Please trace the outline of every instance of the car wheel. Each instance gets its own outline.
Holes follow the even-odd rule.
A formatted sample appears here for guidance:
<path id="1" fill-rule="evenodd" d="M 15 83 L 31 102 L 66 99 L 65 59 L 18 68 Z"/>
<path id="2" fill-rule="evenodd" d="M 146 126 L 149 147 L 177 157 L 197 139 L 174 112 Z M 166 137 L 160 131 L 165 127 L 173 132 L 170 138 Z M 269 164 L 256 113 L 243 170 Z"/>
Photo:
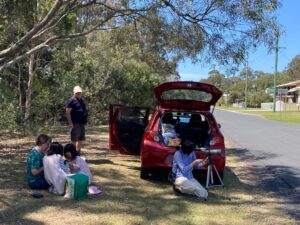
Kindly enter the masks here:
<path id="1" fill-rule="evenodd" d="M 140 173 L 140 178 L 143 179 L 149 179 L 150 177 L 150 169 L 145 168 L 141 168 Z"/>

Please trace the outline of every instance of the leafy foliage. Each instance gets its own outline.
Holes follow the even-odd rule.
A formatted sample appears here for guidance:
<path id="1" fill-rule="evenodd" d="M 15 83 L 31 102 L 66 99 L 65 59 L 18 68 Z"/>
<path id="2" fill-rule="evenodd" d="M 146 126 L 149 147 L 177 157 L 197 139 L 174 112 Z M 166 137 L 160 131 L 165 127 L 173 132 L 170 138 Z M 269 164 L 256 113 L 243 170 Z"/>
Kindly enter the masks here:
<path id="1" fill-rule="evenodd" d="M 16 122 L 10 124 L 20 124 L 27 114 L 31 123 L 38 124 L 52 123 L 65 120 L 64 106 L 66 99 L 72 95 L 72 87 L 79 84 L 84 90 L 84 97 L 91 113 L 90 122 L 95 123 L 105 120 L 107 107 L 111 103 L 134 105 L 155 106 L 152 88 L 167 80 L 180 78 L 176 69 L 179 62 L 190 56 L 194 62 L 213 63 L 232 66 L 243 62 L 249 46 L 263 44 L 272 47 L 274 34 L 279 31 L 274 13 L 280 5 L 277 0 L 252 1 L 229 0 L 223 1 L 215 0 L 201 1 L 169 0 L 149 1 L 102 1 L 22 0 L 0 0 L 0 17 L 3 22 L 0 26 L 0 76 L 3 90 L 11 90 L 11 93 L 3 92 L 2 97 L 7 104 L 19 105 L 14 114 L 8 105 L 2 109 Z M 214 84 L 222 90 L 238 91 L 240 98 L 244 88 L 244 79 L 237 80 L 229 79 L 215 70 L 206 81 Z M 35 56 L 31 64 L 25 60 L 29 56 Z M 31 99 L 30 104 L 26 104 Z"/>
<path id="2" fill-rule="evenodd" d="M 286 70 L 284 72 L 279 78 L 280 83 L 285 83 L 293 81 L 300 80 L 300 55 L 296 55 L 288 65 Z"/>
<path id="3" fill-rule="evenodd" d="M 7 67 L 27 56 L 50 46 L 55 46 L 57 42 L 69 40 L 89 33 L 98 29 L 108 30 L 123 27 L 129 24 L 135 26 L 137 37 L 142 37 L 142 41 L 152 48 L 159 47 L 164 47 L 165 55 L 177 60 L 189 55 L 195 62 L 203 59 L 207 62 L 214 61 L 222 65 L 238 64 L 243 61 L 248 48 L 253 45 L 264 44 L 270 47 L 274 44 L 274 35 L 280 33 L 274 13 L 280 5 L 278 0 L 250 1 L 230 0 L 223 1 L 215 0 L 201 1 L 203 0 L 189 1 L 181 0 L 171 1 L 167 0 L 153 1 L 66 1 L 58 0 L 54 1 L 44 0 L 28 1 L 27 10 L 24 14 L 16 10 L 22 15 L 17 17 L 22 20 L 22 16 L 33 17 L 29 27 L 24 27 L 20 36 L 8 40 L 2 45 L 3 49 L 0 53 L 0 69 Z M 8 1 L 2 1 L 1 8 L 6 25 L 3 30 L 8 31 L 9 27 L 13 24 L 12 17 L 8 15 L 13 4 Z M 16 3 L 24 4 L 17 0 Z"/>
<path id="4" fill-rule="evenodd" d="M 18 127 L 18 123 L 17 125 L 19 114 L 19 109 L 18 104 L 14 97 L 14 94 L 2 84 L 1 79 L 0 81 L 0 103 L 1 101 L 0 108 L 0 127 L 5 130 L 12 131 L 16 130 Z"/>
<path id="5" fill-rule="evenodd" d="M 53 54 L 53 59 L 49 65 L 43 70 L 35 86 L 35 102 L 33 108 L 33 112 L 38 112 L 39 118 L 35 115 L 33 115 L 34 120 L 45 119 L 48 121 L 61 121 L 65 120 L 64 103 L 72 94 L 72 90 L 75 85 L 80 85 L 84 90 L 84 97 L 90 110 L 90 123 L 99 123 L 99 121 L 105 121 L 107 116 L 106 112 L 109 104 L 116 103 L 130 105 L 154 105 L 153 92 L 153 88 L 165 79 L 154 71 L 158 68 L 151 68 L 147 63 L 142 61 L 144 55 L 137 45 L 134 46 L 130 44 L 114 45 L 112 41 L 113 37 L 108 32 L 98 32 L 87 37 L 87 42 L 82 42 L 72 46 L 67 44 Z M 165 61 L 161 60 L 162 64 Z"/>
<path id="6" fill-rule="evenodd" d="M 268 102 L 272 101 L 272 96 L 265 93 L 265 88 L 272 87 L 273 83 L 273 74 L 267 74 L 261 71 L 252 71 L 251 68 L 246 68 L 241 71 L 237 77 L 226 77 L 218 71 L 214 70 L 209 72 L 209 77 L 200 81 L 204 82 L 209 83 L 214 85 L 220 89 L 225 93 L 229 95 L 226 103 L 224 99 L 219 100 L 219 104 L 230 104 L 243 102 L 245 101 L 246 87 L 247 82 L 247 106 L 255 108 L 260 106 L 261 102 Z M 247 75 L 245 74 L 247 69 Z"/>

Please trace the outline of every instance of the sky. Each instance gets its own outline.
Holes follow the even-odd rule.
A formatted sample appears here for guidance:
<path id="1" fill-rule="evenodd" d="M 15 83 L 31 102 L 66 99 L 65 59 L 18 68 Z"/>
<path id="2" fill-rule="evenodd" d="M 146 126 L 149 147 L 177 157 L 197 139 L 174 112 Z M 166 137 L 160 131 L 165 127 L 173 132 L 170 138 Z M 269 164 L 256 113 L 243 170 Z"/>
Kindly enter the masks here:
<path id="1" fill-rule="evenodd" d="M 278 65 L 278 72 L 283 71 L 295 56 L 300 54 L 300 0 L 282 0 L 281 2 L 282 6 L 277 10 L 278 19 L 284 30 L 285 34 L 279 38 L 279 42 Z M 259 46 L 256 51 L 252 50 L 249 54 L 248 67 L 254 70 L 258 70 L 270 73 L 274 73 L 275 69 L 275 52 L 268 53 L 267 49 L 262 46 Z M 198 81 L 204 78 L 204 79 L 208 77 L 208 72 L 214 69 L 218 69 L 221 73 L 225 73 L 223 69 L 215 67 L 213 68 L 208 65 L 206 68 L 200 65 L 193 65 L 188 59 L 183 62 L 179 64 L 178 70 L 182 80 L 194 81 Z"/>

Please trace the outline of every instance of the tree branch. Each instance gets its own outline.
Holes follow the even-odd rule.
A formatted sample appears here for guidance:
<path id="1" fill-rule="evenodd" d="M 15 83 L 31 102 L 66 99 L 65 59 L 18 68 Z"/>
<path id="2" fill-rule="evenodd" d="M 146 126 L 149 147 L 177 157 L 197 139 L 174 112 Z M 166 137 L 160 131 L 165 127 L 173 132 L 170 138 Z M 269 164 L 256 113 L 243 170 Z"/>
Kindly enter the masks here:
<path id="1" fill-rule="evenodd" d="M 0 71 L 11 66 L 12 65 L 20 61 L 34 53 L 44 48 L 49 47 L 50 44 L 56 42 L 62 42 L 67 41 L 71 39 L 77 38 L 81 36 L 84 36 L 96 30 L 112 18 L 114 17 L 114 14 L 111 14 L 105 19 L 101 21 L 88 30 L 84 32 L 77 33 L 69 35 L 54 36 L 54 37 L 49 38 L 42 43 L 34 47 L 17 57 L 13 58 L 14 57 L 8 58 L 1 58 L 0 61 Z M 109 28 L 107 28 L 102 28 L 102 30 L 105 30 Z"/>
<path id="2" fill-rule="evenodd" d="M 79 9 L 79 5 L 76 6 L 76 2 L 78 2 L 75 0 L 66 6 L 62 12 L 55 18 L 54 16 L 52 19 L 53 20 L 48 22 L 50 23 L 42 29 L 41 30 L 41 31 L 36 34 L 32 37 L 32 41 L 33 40 L 41 36 L 45 33 L 56 27 L 63 18 L 67 16 L 69 12 L 76 10 L 78 7 Z"/>
<path id="3" fill-rule="evenodd" d="M 56 0 L 55 4 L 54 5 L 49 12 L 42 21 L 35 26 L 16 43 L 14 44 L 10 47 L 0 52 L 0 58 L 1 58 L 13 55 L 19 50 L 24 47 L 27 46 L 29 40 L 37 33 L 46 26 L 63 4 L 64 1 L 62 0 Z"/>
<path id="4" fill-rule="evenodd" d="M 168 1 L 164 0 L 161 1 L 168 7 L 172 9 L 171 10 L 177 14 L 178 16 L 191 23 L 197 23 L 197 24 L 201 21 L 194 16 L 189 15 L 191 14 L 186 13 L 184 14 L 178 10 L 175 6 Z"/>

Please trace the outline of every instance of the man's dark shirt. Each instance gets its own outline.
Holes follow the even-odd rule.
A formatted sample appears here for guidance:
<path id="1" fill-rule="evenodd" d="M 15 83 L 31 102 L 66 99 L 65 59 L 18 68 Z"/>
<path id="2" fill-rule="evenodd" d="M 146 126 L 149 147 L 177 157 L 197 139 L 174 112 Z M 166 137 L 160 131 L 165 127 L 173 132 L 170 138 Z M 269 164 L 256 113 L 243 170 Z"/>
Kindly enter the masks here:
<path id="1" fill-rule="evenodd" d="M 85 104 L 82 99 L 78 99 L 74 96 L 73 96 L 67 101 L 66 106 L 67 108 L 71 108 L 71 119 L 73 123 L 80 123 L 85 124 L 87 123 L 88 113 L 87 109 L 86 108 Z"/>

